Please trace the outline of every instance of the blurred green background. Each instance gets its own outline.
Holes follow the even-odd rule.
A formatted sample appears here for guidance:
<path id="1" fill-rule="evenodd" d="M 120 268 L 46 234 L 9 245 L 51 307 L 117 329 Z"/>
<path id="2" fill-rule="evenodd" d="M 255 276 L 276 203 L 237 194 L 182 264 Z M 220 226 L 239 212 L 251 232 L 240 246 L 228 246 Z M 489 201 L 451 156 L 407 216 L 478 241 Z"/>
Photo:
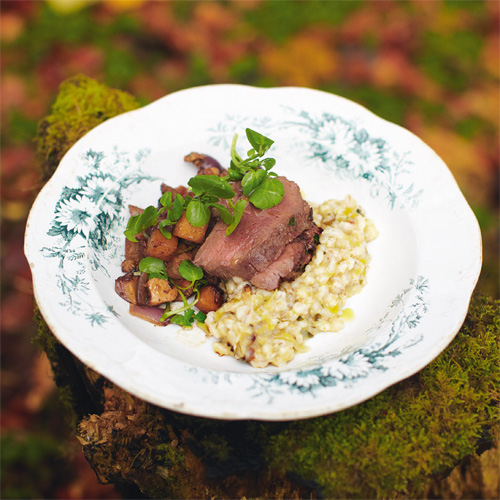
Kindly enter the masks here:
<path id="1" fill-rule="evenodd" d="M 2 407 L 1 434 L 2 498 L 122 498 L 112 487 L 98 485 L 64 419 L 51 378 L 48 362 L 31 340 L 34 334 L 31 275 L 23 254 L 24 227 L 29 208 L 41 185 L 34 144 L 38 121 L 48 113 L 63 80 L 81 72 L 111 86 L 128 91 L 145 104 L 179 89 L 203 84 L 232 82 L 258 86 L 307 86 L 338 94 L 363 104 L 378 115 L 411 130 L 431 146 L 448 164 L 480 223 L 484 247 L 484 264 L 478 288 L 485 295 L 498 297 L 499 110 L 500 106 L 499 79 L 499 1 L 268 1 L 258 0 L 224 1 L 64 0 L 30 1 L 0 1 L 1 78 L 1 178 L 2 262 L 1 294 L 2 360 L 1 369 Z"/>

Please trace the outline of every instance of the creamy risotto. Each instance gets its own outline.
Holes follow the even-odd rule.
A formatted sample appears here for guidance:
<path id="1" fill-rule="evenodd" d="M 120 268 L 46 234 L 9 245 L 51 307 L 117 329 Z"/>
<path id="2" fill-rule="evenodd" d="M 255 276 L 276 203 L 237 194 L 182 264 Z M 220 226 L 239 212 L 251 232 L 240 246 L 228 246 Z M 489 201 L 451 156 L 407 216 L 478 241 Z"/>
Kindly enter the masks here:
<path id="1" fill-rule="evenodd" d="M 224 286 L 229 300 L 216 311 L 209 313 L 206 322 L 210 332 L 218 340 L 213 347 L 219 355 L 228 355 L 245 360 L 255 367 L 260 368 L 270 364 L 281 366 L 293 359 L 296 352 L 306 351 L 305 340 L 319 332 L 336 332 L 343 328 L 345 319 L 352 315 L 352 311 L 344 308 L 347 298 L 361 291 L 365 283 L 367 269 L 370 258 L 366 245 L 378 235 L 376 228 L 351 196 L 347 196 L 343 201 L 330 200 L 318 205 L 313 205 L 315 222 L 323 229 L 315 255 L 300 276 L 292 282 L 284 282 L 275 292 L 258 289 L 238 278 L 229 279 Z"/>

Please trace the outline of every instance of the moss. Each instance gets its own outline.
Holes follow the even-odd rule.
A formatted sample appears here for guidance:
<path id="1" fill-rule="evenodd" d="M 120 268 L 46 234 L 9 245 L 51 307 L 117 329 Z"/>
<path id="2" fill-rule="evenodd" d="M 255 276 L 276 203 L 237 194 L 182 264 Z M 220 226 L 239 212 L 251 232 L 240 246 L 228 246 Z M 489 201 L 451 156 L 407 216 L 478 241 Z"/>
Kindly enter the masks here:
<path id="1" fill-rule="evenodd" d="M 180 450 L 175 446 L 175 447 L 170 443 L 161 443 L 157 448 L 160 453 L 158 460 L 160 462 L 166 467 L 170 467 L 184 463 L 184 456 Z"/>
<path id="2" fill-rule="evenodd" d="M 273 436 L 267 436 L 269 443 L 265 448 L 270 465 L 284 474 L 291 471 L 308 480 L 316 482 L 321 488 L 324 495 L 330 498 L 377 498 L 394 496 L 395 492 L 416 497 L 422 495 L 425 482 L 431 475 L 451 468 L 464 457 L 475 452 L 479 437 L 494 440 L 493 429 L 499 418 L 498 400 L 499 394 L 498 382 L 500 364 L 498 343 L 500 317 L 499 312 L 500 302 L 475 297 L 464 325 L 448 349 L 432 363 L 415 376 L 385 391 L 377 397 L 346 411 L 325 417 L 292 423 Z M 262 426 L 263 437 L 268 434 L 266 426 Z"/>
<path id="3" fill-rule="evenodd" d="M 61 84 L 57 98 L 52 108 L 51 114 L 39 123 L 37 137 L 37 153 L 41 166 L 43 178 L 48 179 L 53 173 L 64 155 L 73 144 L 90 130 L 99 124 L 112 117 L 139 107 L 137 100 L 129 94 L 119 90 L 111 89 L 105 85 L 83 75 L 79 75 L 65 81 Z"/>

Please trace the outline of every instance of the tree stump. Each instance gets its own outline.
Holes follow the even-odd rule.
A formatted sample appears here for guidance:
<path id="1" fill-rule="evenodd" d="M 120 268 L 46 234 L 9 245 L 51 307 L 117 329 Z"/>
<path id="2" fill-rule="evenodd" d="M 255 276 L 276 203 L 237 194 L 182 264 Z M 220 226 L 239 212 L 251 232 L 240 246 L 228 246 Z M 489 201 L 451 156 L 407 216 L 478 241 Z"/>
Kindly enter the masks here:
<path id="1" fill-rule="evenodd" d="M 153 406 L 125 392 L 79 362 L 51 333 L 38 310 L 35 315 L 39 325 L 38 340 L 50 359 L 61 397 L 73 419 L 75 431 L 87 459 L 101 482 L 119 485 L 136 485 L 148 498 L 233 498 L 250 497 L 273 498 L 341 498 L 460 497 L 493 498 L 498 492 L 485 493 L 485 484 L 495 484 L 491 477 L 460 484 L 439 482 L 459 463 L 477 463 L 479 453 L 498 444 L 498 431 L 500 302 L 474 293 L 465 323 L 451 345 L 434 361 L 418 373 L 354 408 L 322 417 L 290 422 L 222 421 L 184 415 Z M 137 101 L 126 93 L 111 89 L 84 76 L 77 76 L 63 83 L 51 114 L 40 123 L 37 139 L 38 154 L 44 179 L 49 178 L 68 149 L 86 132 L 108 118 L 139 107 Z"/>

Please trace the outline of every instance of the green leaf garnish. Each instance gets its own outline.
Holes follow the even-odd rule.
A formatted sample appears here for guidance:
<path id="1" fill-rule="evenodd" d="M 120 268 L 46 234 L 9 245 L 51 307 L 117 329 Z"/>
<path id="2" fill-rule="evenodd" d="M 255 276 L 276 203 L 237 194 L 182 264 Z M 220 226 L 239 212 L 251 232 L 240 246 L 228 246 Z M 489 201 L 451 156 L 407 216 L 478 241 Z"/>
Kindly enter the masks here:
<path id="1" fill-rule="evenodd" d="M 163 193 L 159 201 L 163 208 L 167 209 L 171 208 L 172 204 L 172 193 L 169 191 L 165 191 L 167 192 Z"/>
<path id="2" fill-rule="evenodd" d="M 267 177 L 253 192 L 248 199 L 256 208 L 265 209 L 273 207 L 280 203 L 284 195 L 284 189 L 283 185 L 279 180 L 279 179 Z"/>
<path id="3" fill-rule="evenodd" d="M 148 274 L 149 279 L 154 278 L 168 279 L 168 275 L 166 271 L 165 265 L 163 260 L 153 257 L 144 257 L 139 263 L 139 270 Z"/>
<path id="4" fill-rule="evenodd" d="M 186 216 L 191 225 L 197 227 L 201 227 L 208 223 L 210 219 L 210 210 L 208 205 L 204 203 L 201 199 L 194 198 L 187 207 L 186 212 Z"/>
<path id="5" fill-rule="evenodd" d="M 148 228 L 156 224 L 158 219 L 158 214 L 157 209 L 153 206 L 148 206 L 142 213 L 135 216 L 130 217 L 126 228 L 124 232 L 125 235 L 130 241 L 137 242 L 136 235 L 144 232 Z"/>
<path id="6" fill-rule="evenodd" d="M 173 222 L 176 222 L 182 215 L 184 211 L 184 198 L 178 193 L 176 193 L 175 196 L 172 208 L 168 212 L 168 219 Z"/>
<path id="7" fill-rule="evenodd" d="M 206 314 L 201 311 L 199 311 L 195 314 L 194 318 L 197 322 L 204 323 L 206 319 Z"/>
<path id="8" fill-rule="evenodd" d="M 246 134 L 248 139 L 258 156 L 263 156 L 270 148 L 274 143 L 274 141 L 253 130 L 246 128 Z"/>
<path id="9" fill-rule="evenodd" d="M 194 320 L 194 310 L 190 308 L 186 310 L 184 314 L 176 314 L 171 318 L 171 322 L 180 325 L 184 327 L 190 327 L 192 324 Z"/>
<path id="10" fill-rule="evenodd" d="M 183 260 L 179 266 L 179 272 L 183 278 L 189 281 L 194 282 L 203 278 L 203 270 L 199 267 L 195 265 L 189 260 Z"/>
<path id="11" fill-rule="evenodd" d="M 216 203 L 209 205 L 212 207 L 216 209 L 221 217 L 222 220 L 228 225 L 230 225 L 233 221 L 233 215 L 229 210 L 229 209 L 222 205 L 217 203 Z"/>
<path id="12" fill-rule="evenodd" d="M 172 236 L 172 233 L 168 230 L 165 228 L 171 226 L 171 224 L 169 220 L 168 219 L 164 219 L 158 223 L 158 227 L 163 236 L 170 240 Z"/>
<path id="13" fill-rule="evenodd" d="M 248 158 L 242 159 L 236 151 L 237 134 L 234 135 L 231 147 L 231 154 L 232 164 L 228 174 L 237 177 L 243 173 L 242 182 L 243 193 L 253 205 L 260 209 L 270 208 L 279 204 L 283 198 L 284 192 L 284 188 L 280 180 L 276 178 L 276 174 L 270 171 L 276 163 L 275 158 L 262 158 L 274 143 L 274 141 L 251 129 L 247 128 L 246 133 L 248 139 L 253 148 L 248 151 Z"/>
<path id="14" fill-rule="evenodd" d="M 266 177 L 266 171 L 261 169 L 256 170 L 251 170 L 246 173 L 241 182 L 243 193 L 245 196 L 249 196 L 264 180 Z"/>
<path id="15" fill-rule="evenodd" d="M 197 175 L 189 180 L 188 184 L 192 189 L 195 195 L 210 194 L 219 198 L 227 199 L 235 197 L 235 193 L 231 186 L 224 177 L 219 177 L 215 175 Z"/>
<path id="16" fill-rule="evenodd" d="M 277 161 L 273 158 L 265 158 L 262 162 L 262 166 L 264 167 L 266 171 L 268 171 L 275 166 L 276 162 Z"/>

